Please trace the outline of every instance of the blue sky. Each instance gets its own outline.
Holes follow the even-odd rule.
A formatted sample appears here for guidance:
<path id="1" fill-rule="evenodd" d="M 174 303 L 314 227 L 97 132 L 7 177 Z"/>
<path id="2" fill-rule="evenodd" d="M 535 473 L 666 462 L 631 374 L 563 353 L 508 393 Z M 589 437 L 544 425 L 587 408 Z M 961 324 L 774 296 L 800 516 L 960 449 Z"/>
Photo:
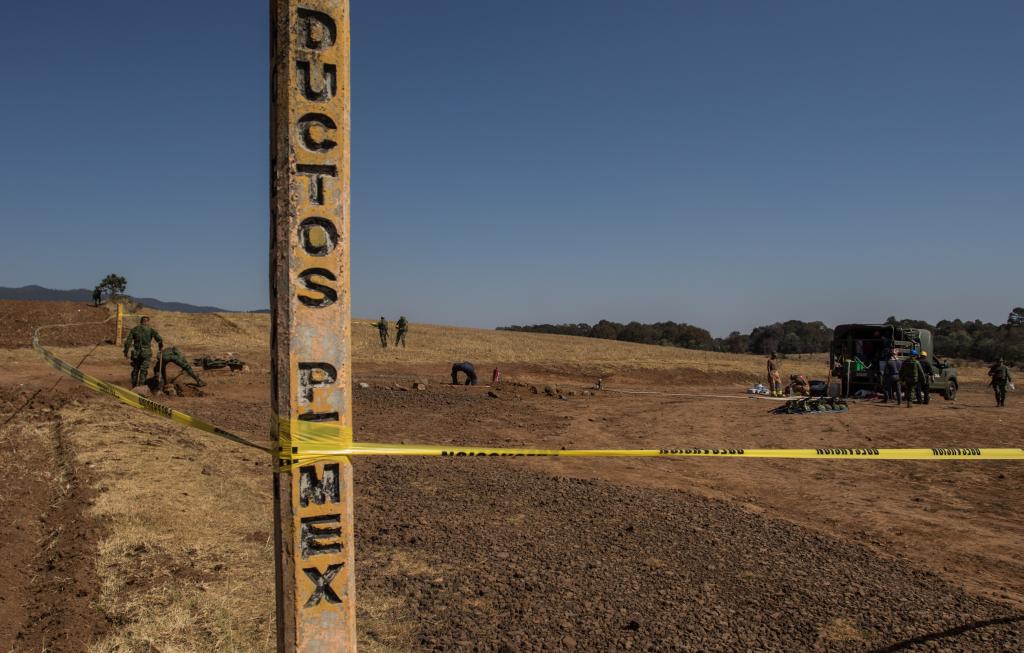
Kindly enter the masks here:
<path id="1" fill-rule="evenodd" d="M 1024 244 L 1024 2 L 878 2 L 398 2 L 353 0 L 352 119 L 353 308 L 356 314 L 485 327 L 513 323 L 613 320 L 677 320 L 704 326 L 717 335 L 789 318 L 837 322 L 878 320 L 892 314 L 929 320 L 954 317 L 1003 321 L 1010 308 L 1024 303 L 1019 255 Z M 267 304 L 267 4 L 243 1 L 148 3 L 111 1 L 95 3 L 3 3 L 0 10 L 3 91 L 0 95 L 0 286 L 89 287 L 110 271 L 127 276 L 131 294 L 241 309 Z"/>

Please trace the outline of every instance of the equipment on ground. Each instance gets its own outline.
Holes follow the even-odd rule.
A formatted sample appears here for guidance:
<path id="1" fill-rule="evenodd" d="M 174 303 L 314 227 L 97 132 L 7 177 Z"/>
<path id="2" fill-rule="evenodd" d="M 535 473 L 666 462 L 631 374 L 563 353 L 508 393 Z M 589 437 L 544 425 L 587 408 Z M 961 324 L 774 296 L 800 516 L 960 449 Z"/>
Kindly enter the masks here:
<path id="1" fill-rule="evenodd" d="M 848 406 L 846 400 L 842 398 L 822 397 L 807 397 L 788 401 L 784 404 L 768 412 L 778 415 L 783 414 L 800 414 L 800 415 L 844 412 L 848 410 Z"/>
<path id="2" fill-rule="evenodd" d="M 245 363 L 237 358 L 216 358 L 205 355 L 201 357 L 193 359 L 193 364 L 201 366 L 204 371 L 218 369 L 228 368 L 232 371 L 242 371 L 245 367 Z"/>

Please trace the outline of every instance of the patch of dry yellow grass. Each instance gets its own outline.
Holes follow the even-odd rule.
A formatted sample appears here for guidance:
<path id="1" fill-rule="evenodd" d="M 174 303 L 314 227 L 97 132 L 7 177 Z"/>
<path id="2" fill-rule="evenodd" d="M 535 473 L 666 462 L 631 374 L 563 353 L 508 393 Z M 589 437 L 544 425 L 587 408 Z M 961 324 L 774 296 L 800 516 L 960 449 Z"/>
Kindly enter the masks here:
<path id="1" fill-rule="evenodd" d="M 707 373 L 738 373 L 759 377 L 764 375 L 765 357 L 711 352 L 580 337 L 491 330 L 426 324 L 410 324 L 407 348 L 381 348 L 373 320 L 353 319 L 353 360 L 355 364 L 395 364 L 447 366 L 454 361 L 469 360 L 489 365 L 534 365 L 555 372 L 578 372 L 583 369 L 608 374 L 625 371 L 694 370 Z M 153 324 L 169 342 L 181 344 L 190 350 L 265 351 L 269 350 L 269 314 L 189 314 L 149 311 Z M 820 377 L 828 359 L 822 355 L 806 355 L 786 360 L 786 369 Z"/>
<path id="2" fill-rule="evenodd" d="M 581 372 L 610 375 L 623 372 L 695 371 L 707 374 L 740 374 L 757 381 L 765 375 L 765 356 L 733 354 L 580 337 L 492 330 L 428 324 L 410 324 L 407 348 L 381 349 L 374 320 L 353 319 L 353 363 L 358 364 L 431 365 L 443 370 L 454 361 L 471 360 L 485 366 L 530 365 L 556 373 L 577 374 Z M 221 355 L 231 353 L 240 355 L 258 367 L 265 365 L 269 349 L 270 315 L 254 313 L 220 313 L 190 314 L 145 309 L 145 313 L 170 345 L 179 345 L 189 357 L 205 353 Z M 783 361 L 783 373 L 801 373 L 813 378 L 824 378 L 828 360 L 827 353 L 790 356 Z M 962 383 L 987 382 L 987 365 L 971 362 L 956 362 Z M 126 321 L 126 330 L 136 323 L 134 316 Z"/>
<path id="3" fill-rule="evenodd" d="M 89 402 L 83 407 L 64 413 L 69 434 L 81 460 L 91 468 L 101 491 L 91 511 L 108 526 L 100 544 L 97 571 L 102 582 L 99 606 L 115 624 L 107 637 L 89 647 L 92 653 L 218 651 L 233 652 L 270 651 L 274 642 L 274 591 L 269 458 L 257 452 L 250 454 L 229 443 L 194 438 L 187 429 L 108 402 Z"/>
<path id="4" fill-rule="evenodd" d="M 763 357 L 721 353 L 572 336 L 477 329 L 436 325 L 416 324 L 410 326 L 408 349 L 381 349 L 373 323 L 365 320 L 353 320 L 354 361 L 382 363 L 391 360 L 416 363 L 440 363 L 461 360 L 476 360 L 510 364 L 524 364 L 548 367 L 556 371 L 561 367 L 618 370 L 662 370 L 674 368 L 716 372 L 736 372 L 760 374 L 766 364 Z M 802 367 L 822 364 L 806 359 L 796 363 Z"/>
<path id="5" fill-rule="evenodd" d="M 114 624 L 105 638 L 90 645 L 89 653 L 181 653 L 203 651 L 246 653 L 275 650 L 274 570 L 272 528 L 272 474 L 268 455 L 197 434 L 189 429 L 107 401 L 96 401 L 63 410 L 67 431 L 80 460 L 89 467 L 100 491 L 91 512 L 107 526 L 95 567 L 102 583 L 98 605 Z M 359 602 L 361 636 L 372 633 L 362 641 L 359 649 L 371 653 L 411 652 L 414 627 L 399 601 L 362 591 Z M 420 562 L 397 554 L 388 564 L 389 574 L 420 574 L 431 570 Z"/>
<path id="6" fill-rule="evenodd" d="M 865 638 L 862 632 L 852 620 L 845 618 L 835 618 L 828 623 L 820 627 L 818 632 L 820 640 L 825 644 L 834 644 L 863 642 Z"/>

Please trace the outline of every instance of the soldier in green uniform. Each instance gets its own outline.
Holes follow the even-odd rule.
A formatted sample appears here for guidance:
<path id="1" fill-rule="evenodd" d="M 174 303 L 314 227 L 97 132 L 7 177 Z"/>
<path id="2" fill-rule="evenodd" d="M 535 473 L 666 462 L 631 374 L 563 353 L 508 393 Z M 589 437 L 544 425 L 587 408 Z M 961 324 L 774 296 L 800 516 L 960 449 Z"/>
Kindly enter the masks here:
<path id="1" fill-rule="evenodd" d="M 994 390 L 997 407 L 1004 407 L 1008 385 L 1013 382 L 1009 367 L 1004 362 L 1001 357 L 989 369 L 988 374 L 991 378 L 990 384 Z"/>
<path id="2" fill-rule="evenodd" d="M 408 330 L 408 322 L 404 316 L 401 316 L 396 323 L 396 335 L 394 344 L 396 348 L 401 343 L 402 347 L 405 348 L 405 336 Z"/>
<path id="3" fill-rule="evenodd" d="M 191 378 L 195 380 L 197 387 L 204 387 L 206 384 L 193 370 L 186 359 L 176 347 L 173 346 L 161 351 L 157 357 L 157 362 L 154 369 L 154 376 L 159 372 L 161 383 L 161 388 L 167 385 L 167 375 L 166 371 L 168 363 L 173 363 L 180 367 L 184 373 L 188 374 Z"/>
<path id="4" fill-rule="evenodd" d="M 914 356 L 904 361 L 900 369 L 900 379 L 902 386 L 908 409 L 911 405 L 912 399 L 912 395 L 920 382 L 924 380 L 925 374 L 920 362 Z"/>
<path id="5" fill-rule="evenodd" d="M 918 402 L 926 405 L 930 403 L 930 386 L 934 370 L 928 359 L 927 352 L 922 351 L 918 358 L 925 376 L 919 381 L 916 392 Z"/>
<path id="6" fill-rule="evenodd" d="M 101 303 L 102 295 L 100 288 L 96 287 L 93 291 L 92 295 L 93 305 L 98 307 Z"/>
<path id="7" fill-rule="evenodd" d="M 132 388 L 145 383 L 151 355 L 151 341 L 155 339 L 160 353 L 163 349 L 163 340 L 156 330 L 149 326 L 149 317 L 141 317 L 139 325 L 132 328 L 124 342 L 124 357 L 129 359 L 129 349 L 132 353 L 130 358 L 132 367 L 131 378 Z"/>
<path id="8" fill-rule="evenodd" d="M 389 330 L 388 323 L 384 316 L 381 316 L 379 321 L 375 325 L 378 329 L 381 344 L 382 348 L 386 348 L 388 344 Z"/>

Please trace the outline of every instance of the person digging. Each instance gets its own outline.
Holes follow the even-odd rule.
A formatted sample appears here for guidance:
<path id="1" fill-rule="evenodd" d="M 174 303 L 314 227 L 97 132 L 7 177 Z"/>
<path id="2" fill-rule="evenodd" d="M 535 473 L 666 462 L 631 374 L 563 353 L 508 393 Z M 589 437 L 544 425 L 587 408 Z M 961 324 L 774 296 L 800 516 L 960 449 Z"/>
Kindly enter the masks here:
<path id="1" fill-rule="evenodd" d="M 157 354 L 154 370 L 154 376 L 159 378 L 159 386 L 162 391 L 167 385 L 167 364 L 172 363 L 178 366 L 182 372 L 188 375 L 194 380 L 197 387 L 203 387 L 207 384 L 197 375 L 189 364 L 187 360 L 175 346 L 164 349 Z"/>

